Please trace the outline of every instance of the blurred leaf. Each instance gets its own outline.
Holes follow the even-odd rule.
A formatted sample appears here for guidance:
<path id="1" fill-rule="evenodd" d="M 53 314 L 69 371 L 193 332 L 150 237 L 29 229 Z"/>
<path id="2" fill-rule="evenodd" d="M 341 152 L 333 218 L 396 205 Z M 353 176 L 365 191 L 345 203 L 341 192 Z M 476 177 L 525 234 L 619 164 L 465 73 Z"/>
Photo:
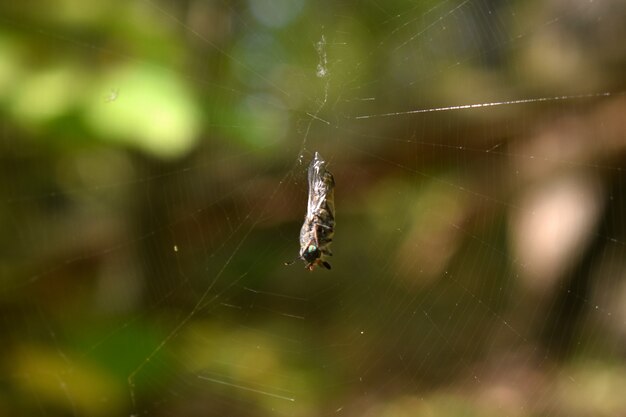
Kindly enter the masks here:
<path id="1" fill-rule="evenodd" d="M 169 158 L 176 157 L 188 152 L 197 141 L 200 127 L 199 114 L 190 90 L 172 73 L 158 69 L 152 66 L 139 65 L 121 67 L 109 74 L 93 90 L 86 109 L 86 122 L 107 141 L 129 145 L 161 157 Z"/>

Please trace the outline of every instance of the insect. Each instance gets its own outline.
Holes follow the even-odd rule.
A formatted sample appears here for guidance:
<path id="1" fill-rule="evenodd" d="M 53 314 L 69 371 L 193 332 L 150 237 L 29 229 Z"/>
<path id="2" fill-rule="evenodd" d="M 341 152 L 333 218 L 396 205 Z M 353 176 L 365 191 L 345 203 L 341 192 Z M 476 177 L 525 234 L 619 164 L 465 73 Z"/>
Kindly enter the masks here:
<path id="1" fill-rule="evenodd" d="M 300 249 L 299 258 L 305 262 L 305 268 L 312 271 L 316 265 L 331 269 L 331 265 L 325 260 L 325 256 L 332 256 L 329 246 L 333 239 L 335 223 L 334 198 L 334 188 L 335 184 L 333 175 L 326 168 L 326 161 L 316 152 L 308 168 L 308 179 L 309 189 L 307 211 L 300 233 Z"/>

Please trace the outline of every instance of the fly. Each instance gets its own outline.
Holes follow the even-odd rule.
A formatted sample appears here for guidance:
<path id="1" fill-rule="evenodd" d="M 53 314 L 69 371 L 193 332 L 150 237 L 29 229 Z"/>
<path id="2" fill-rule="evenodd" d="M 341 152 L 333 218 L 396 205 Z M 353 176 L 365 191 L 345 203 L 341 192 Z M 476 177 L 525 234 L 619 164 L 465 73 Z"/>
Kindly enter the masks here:
<path id="1" fill-rule="evenodd" d="M 334 200 L 334 188 L 335 184 L 333 175 L 326 168 L 326 161 L 316 152 L 308 168 L 308 181 L 309 187 L 307 211 L 303 225 L 300 232 L 300 249 L 299 258 L 305 262 L 305 268 L 312 271 L 316 265 L 331 269 L 331 265 L 325 260 L 326 256 L 333 256 L 329 248 L 334 234 L 335 221 Z"/>

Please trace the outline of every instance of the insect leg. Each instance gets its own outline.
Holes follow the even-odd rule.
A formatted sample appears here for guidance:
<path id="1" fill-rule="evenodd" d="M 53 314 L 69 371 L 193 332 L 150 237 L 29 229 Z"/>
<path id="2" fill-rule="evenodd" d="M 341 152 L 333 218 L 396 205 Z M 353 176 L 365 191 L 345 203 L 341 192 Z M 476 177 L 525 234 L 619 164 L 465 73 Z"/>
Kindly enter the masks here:
<path id="1" fill-rule="evenodd" d="M 317 226 L 320 224 L 314 223 L 313 226 L 313 235 L 316 246 L 320 247 L 319 246 L 319 241 L 318 237 Z"/>

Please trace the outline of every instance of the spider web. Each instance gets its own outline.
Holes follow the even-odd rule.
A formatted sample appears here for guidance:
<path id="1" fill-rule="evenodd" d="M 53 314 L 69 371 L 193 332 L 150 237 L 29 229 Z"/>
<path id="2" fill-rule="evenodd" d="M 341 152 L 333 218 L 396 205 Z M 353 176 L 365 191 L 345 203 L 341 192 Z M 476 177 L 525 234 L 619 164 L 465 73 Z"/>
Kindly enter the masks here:
<path id="1" fill-rule="evenodd" d="M 1 39 L 0 100 L 6 120 L 2 124 L 2 269 L 1 314 L 6 344 L 0 409 L 10 414 L 55 415 L 403 416 L 415 415 L 614 416 L 626 413 L 624 348 L 626 331 L 624 137 L 624 85 L 626 8 L 618 1 L 536 2 L 471 0 L 426 2 L 187 1 L 96 2 L 88 14 L 70 0 L 58 9 L 3 6 Z M 326 159 L 336 181 L 336 226 L 331 272 L 282 265 L 299 253 L 298 232 L 306 209 L 306 166 L 316 150 Z M 47 51 L 39 59 L 24 51 L 24 45 Z"/>

